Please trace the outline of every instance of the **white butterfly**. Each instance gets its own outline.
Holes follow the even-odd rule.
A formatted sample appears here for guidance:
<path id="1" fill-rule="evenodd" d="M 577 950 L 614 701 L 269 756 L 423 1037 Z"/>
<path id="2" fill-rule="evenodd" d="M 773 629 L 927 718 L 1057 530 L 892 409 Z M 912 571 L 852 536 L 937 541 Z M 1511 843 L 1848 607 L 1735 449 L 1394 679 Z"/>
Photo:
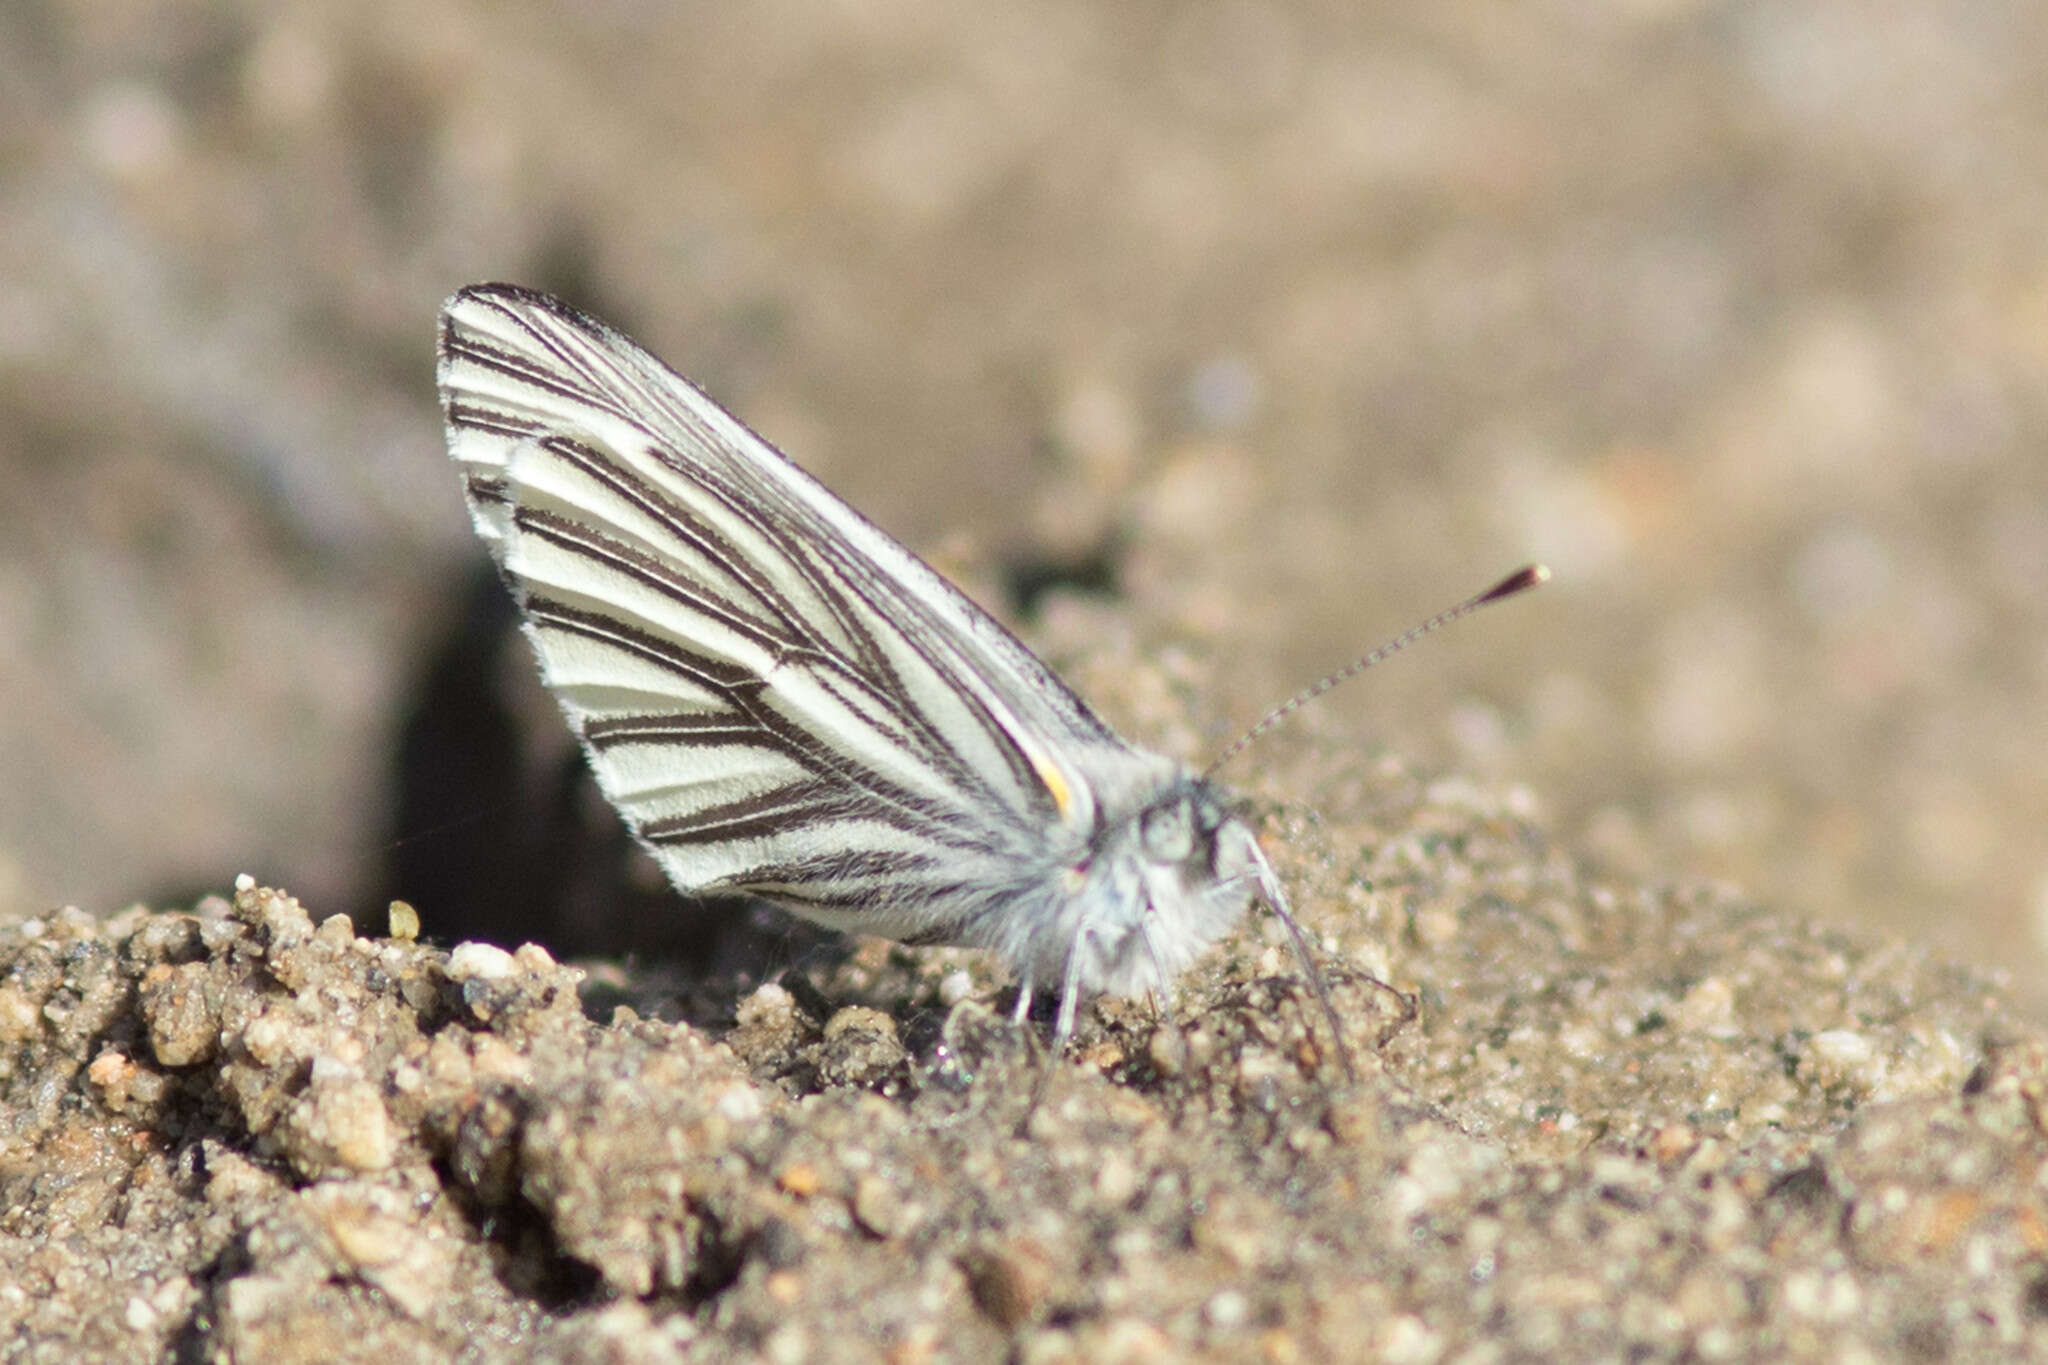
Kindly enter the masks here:
<path id="1" fill-rule="evenodd" d="M 1260 897 L 1283 919 L 1320 994 L 1321 986 L 1275 873 L 1246 823 L 1205 775 L 1121 740 L 1030 651 L 958 590 L 636 343 L 552 297 L 508 285 L 478 285 L 455 294 L 442 313 L 438 373 L 451 455 L 462 468 L 473 522 L 516 596 L 541 666 L 606 795 L 681 892 L 756 895 L 838 930 L 993 950 L 1019 974 L 1018 1019 L 1039 987 L 1058 986 L 1057 1042 L 1069 1037 L 1082 993 L 1162 991 Z"/>

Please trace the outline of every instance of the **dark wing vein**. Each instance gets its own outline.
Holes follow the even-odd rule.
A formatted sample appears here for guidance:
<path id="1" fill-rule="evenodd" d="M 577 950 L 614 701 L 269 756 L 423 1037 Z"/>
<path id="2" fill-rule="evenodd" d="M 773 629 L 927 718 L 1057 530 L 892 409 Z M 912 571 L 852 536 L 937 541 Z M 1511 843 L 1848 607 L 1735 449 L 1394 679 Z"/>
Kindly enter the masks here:
<path id="1" fill-rule="evenodd" d="M 991 884 L 989 858 L 1013 869 L 1086 792 L 1056 801 L 1017 727 L 1047 715 L 1078 742 L 1101 742 L 1108 733 L 1055 679 L 1049 703 L 1034 699 L 1051 675 L 965 599 L 632 342 L 544 296 L 487 285 L 458 296 L 444 313 L 441 371 L 445 416 L 477 526 L 521 598 L 536 649 L 611 798 L 681 886 L 745 890 L 823 914 L 956 901 Z M 1059 737 L 1035 736 L 1039 763 Z"/>

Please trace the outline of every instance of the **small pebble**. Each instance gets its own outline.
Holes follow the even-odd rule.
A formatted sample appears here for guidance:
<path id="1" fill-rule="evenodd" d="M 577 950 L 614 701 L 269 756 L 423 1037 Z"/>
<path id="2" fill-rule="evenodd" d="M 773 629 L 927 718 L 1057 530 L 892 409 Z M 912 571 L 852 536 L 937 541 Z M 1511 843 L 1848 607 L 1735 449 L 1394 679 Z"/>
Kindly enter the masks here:
<path id="1" fill-rule="evenodd" d="M 516 969 L 513 956 L 497 946 L 481 942 L 469 941 L 457 945 L 449 954 L 446 970 L 449 979 L 459 983 L 473 979 L 496 980 L 512 976 Z"/>
<path id="2" fill-rule="evenodd" d="M 420 918 L 415 908 L 405 901 L 393 900 L 387 910 L 387 920 L 390 937 L 403 942 L 412 942 L 417 940 L 420 929 Z"/>

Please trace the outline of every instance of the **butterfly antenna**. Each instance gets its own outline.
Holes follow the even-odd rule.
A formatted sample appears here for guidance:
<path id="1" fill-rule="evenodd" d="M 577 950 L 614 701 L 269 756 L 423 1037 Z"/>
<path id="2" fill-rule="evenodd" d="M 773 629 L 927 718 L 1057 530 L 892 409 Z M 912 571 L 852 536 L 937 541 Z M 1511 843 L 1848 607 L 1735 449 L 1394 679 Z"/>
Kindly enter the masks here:
<path id="1" fill-rule="evenodd" d="M 1539 563 L 1522 567 L 1488 589 L 1424 621 L 1324 677 L 1271 710 L 1212 761 L 1202 776 L 1209 778 L 1246 747 L 1303 706 L 1429 634 L 1488 605 L 1508 598 L 1546 582 L 1551 576 L 1549 569 Z"/>

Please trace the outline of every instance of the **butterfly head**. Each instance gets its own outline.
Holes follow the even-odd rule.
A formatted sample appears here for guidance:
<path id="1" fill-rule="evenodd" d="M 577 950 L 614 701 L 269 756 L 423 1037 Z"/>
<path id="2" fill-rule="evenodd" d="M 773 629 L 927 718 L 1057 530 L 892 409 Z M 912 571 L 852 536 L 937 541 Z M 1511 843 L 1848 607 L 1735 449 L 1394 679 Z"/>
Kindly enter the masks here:
<path id="1" fill-rule="evenodd" d="M 1143 861 L 1148 879 L 1157 885 L 1161 879 L 1179 883 L 1183 893 L 1205 891 L 1220 881 L 1243 881 L 1234 875 L 1243 869 L 1222 867 L 1236 849 L 1225 831 L 1242 824 L 1209 782 L 1187 777 L 1142 809 L 1133 822 L 1136 850 Z"/>
<path id="2" fill-rule="evenodd" d="M 1213 784 L 1191 773 L 1177 772 L 1153 787 L 1125 818 L 1105 821 L 1079 874 L 1073 909 L 1087 926 L 1082 975 L 1087 989 L 1129 995 L 1168 984 L 1239 919 L 1260 889 L 1259 858 L 1250 829 Z"/>

